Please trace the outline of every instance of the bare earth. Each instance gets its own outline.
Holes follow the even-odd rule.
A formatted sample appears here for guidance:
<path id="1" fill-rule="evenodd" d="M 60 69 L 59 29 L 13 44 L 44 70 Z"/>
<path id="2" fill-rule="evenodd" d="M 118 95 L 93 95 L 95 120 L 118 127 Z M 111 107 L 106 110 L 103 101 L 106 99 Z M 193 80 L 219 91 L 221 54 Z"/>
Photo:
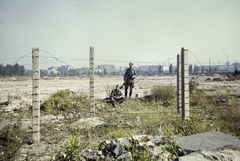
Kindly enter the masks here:
<path id="1" fill-rule="evenodd" d="M 16 106 L 22 106 L 24 103 L 28 108 L 32 103 L 32 78 L 18 78 L 12 77 L 10 78 L 0 78 L 0 103 L 7 101 L 9 95 L 13 96 L 19 100 L 4 108 L 9 110 L 6 111 L 6 115 L 8 118 L 9 114 L 7 112 L 12 113 L 12 115 L 17 116 L 18 114 L 13 112 Z M 46 99 L 52 94 L 59 90 L 64 90 L 66 89 L 80 93 L 84 93 L 89 95 L 89 77 L 69 77 L 59 78 L 61 77 L 49 78 L 45 77 L 40 79 L 40 101 L 42 102 Z M 58 144 L 53 144 L 51 140 L 53 135 L 55 138 L 55 131 L 61 132 L 61 136 L 65 135 L 66 128 L 63 122 L 64 117 L 62 116 L 47 115 L 41 117 L 41 122 L 45 123 L 58 122 L 55 127 L 53 131 L 49 131 L 48 137 L 43 139 L 45 143 L 40 146 L 32 145 L 24 145 L 20 151 L 22 160 L 24 160 L 29 154 L 33 154 L 37 151 L 42 159 L 40 160 L 51 160 L 52 149 L 56 149 L 64 144 L 62 142 L 56 143 Z M 192 76 L 189 78 L 196 80 L 200 84 L 199 88 L 204 89 L 209 92 L 220 92 L 240 95 L 240 80 L 229 81 L 218 75 L 213 76 Z M 172 76 L 138 76 L 135 80 L 135 87 L 133 91 L 133 96 L 137 94 L 140 98 L 146 94 L 150 94 L 151 89 L 154 85 L 173 86 L 176 90 L 176 75 Z M 94 84 L 95 94 L 95 99 L 101 99 L 105 98 L 109 96 L 109 92 L 114 88 L 116 84 L 123 84 L 123 76 L 119 76 L 97 77 L 96 75 Z M 23 124 L 23 129 L 26 129 L 27 132 L 31 132 L 29 128 L 32 122 L 31 118 L 24 117 L 22 120 Z M 0 123 L 0 129 L 6 124 L 10 122 L 7 119 Z M 217 81 L 213 81 L 213 78 L 221 78 Z M 45 154 L 42 157 L 42 152 Z M 208 77 L 209 79 L 205 81 Z"/>
<path id="2" fill-rule="evenodd" d="M 55 92 L 59 90 L 68 89 L 76 92 L 81 93 L 89 94 L 89 77 L 65 77 L 63 78 L 57 77 L 53 78 L 41 78 L 40 83 L 40 100 L 43 101 Z M 14 77 L 10 78 L 4 78 L 0 79 L 0 90 L 1 88 L 0 97 L 0 102 L 6 101 L 9 94 L 10 95 L 17 96 L 21 97 L 21 99 L 31 103 L 32 93 L 32 82 L 31 78 L 17 78 Z M 135 81 L 135 87 L 133 91 L 133 95 L 138 94 L 139 98 L 143 96 L 150 93 L 151 89 L 154 85 L 171 85 L 176 87 L 176 76 L 138 76 Z M 221 90 L 223 92 L 229 91 L 233 94 L 240 95 L 240 80 L 230 81 L 204 81 L 208 78 L 216 78 L 213 76 L 194 76 L 195 80 L 197 80 L 200 84 L 199 88 L 208 89 L 206 90 L 215 91 Z M 114 76 L 102 77 L 96 76 L 94 84 L 95 96 L 96 99 L 102 99 L 108 96 L 110 90 L 114 88 L 116 84 L 122 85 L 123 81 L 123 76 Z"/>

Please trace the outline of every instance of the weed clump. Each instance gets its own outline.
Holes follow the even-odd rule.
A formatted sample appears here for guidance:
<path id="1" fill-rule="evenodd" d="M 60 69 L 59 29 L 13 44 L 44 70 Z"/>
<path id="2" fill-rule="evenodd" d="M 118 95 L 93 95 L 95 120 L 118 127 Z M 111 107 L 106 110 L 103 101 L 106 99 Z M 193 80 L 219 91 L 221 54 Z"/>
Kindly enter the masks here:
<path id="1" fill-rule="evenodd" d="M 204 94 L 204 92 L 202 90 L 198 89 L 199 83 L 195 81 L 191 80 L 189 82 L 189 90 L 190 96 L 198 96 Z"/>
<path id="2" fill-rule="evenodd" d="M 153 86 L 153 88 L 151 90 L 151 95 L 149 96 L 151 101 L 159 102 L 163 102 L 163 106 L 168 107 L 168 106 L 173 104 L 176 92 L 175 92 L 173 87 L 171 86 L 165 86 L 155 85 L 157 86 Z"/>
<path id="3" fill-rule="evenodd" d="M 133 148 L 131 148 L 132 158 L 133 161 L 140 161 L 153 160 L 151 157 L 150 153 L 149 152 L 150 148 L 148 147 L 150 146 L 144 145 L 143 149 L 139 149 L 136 145 L 137 144 L 133 143 Z"/>
<path id="4" fill-rule="evenodd" d="M 174 121 L 173 123 L 174 129 L 174 133 L 178 135 L 186 136 L 199 133 L 203 133 L 209 131 L 216 131 L 213 129 L 216 129 L 215 125 L 210 122 L 206 122 L 203 120 L 196 118 L 192 116 L 189 120 L 179 121 Z"/>
<path id="5" fill-rule="evenodd" d="M 41 110 L 48 112 L 55 111 L 61 112 L 62 111 L 66 111 L 73 108 L 82 108 L 87 106 L 88 104 L 89 106 L 89 101 L 86 94 L 82 94 L 78 95 L 75 92 L 67 90 L 60 90 L 50 96 L 46 101 L 41 104 Z"/>
<path id="6" fill-rule="evenodd" d="M 3 127 L 0 131 L 0 152 L 2 153 L 0 156 L 0 160 L 16 160 L 19 155 L 18 152 L 19 148 L 21 147 L 23 143 L 27 142 L 28 139 L 29 141 L 29 135 L 25 134 L 21 129 L 21 125 L 22 125 L 20 121 L 18 121 L 12 125 L 7 125 Z"/>
<path id="7" fill-rule="evenodd" d="M 190 105 L 193 106 L 201 106 L 205 104 L 206 104 L 206 93 L 202 90 L 198 88 L 199 84 L 198 82 L 191 80 L 189 81 L 189 85 L 190 101 Z"/>
<path id="8" fill-rule="evenodd" d="M 225 107 L 225 109 L 219 110 L 218 117 L 219 115 L 219 121 L 217 123 L 219 127 L 219 130 L 232 135 L 236 136 L 240 136 L 240 125 L 239 127 L 240 121 L 240 109 L 239 107 L 233 108 L 232 106 L 230 110 L 228 107 Z"/>
<path id="9" fill-rule="evenodd" d="M 77 135 L 69 135 L 67 139 L 67 142 L 64 148 L 64 153 L 65 151 L 66 157 L 63 159 L 66 161 L 70 161 L 77 160 L 79 159 L 81 155 L 80 150 L 82 146 L 82 144 L 79 134 L 75 134 Z"/>

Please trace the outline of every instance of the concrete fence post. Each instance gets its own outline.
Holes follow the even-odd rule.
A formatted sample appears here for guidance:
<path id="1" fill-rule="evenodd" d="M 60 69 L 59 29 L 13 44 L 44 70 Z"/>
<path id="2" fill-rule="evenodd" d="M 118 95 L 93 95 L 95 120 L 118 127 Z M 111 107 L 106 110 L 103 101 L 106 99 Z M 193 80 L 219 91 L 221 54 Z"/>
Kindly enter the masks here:
<path id="1" fill-rule="evenodd" d="M 183 48 L 181 50 L 181 61 L 182 65 L 181 70 L 181 94 L 182 100 L 181 98 L 182 110 L 182 120 L 185 120 L 189 118 L 189 79 L 188 62 L 188 50 Z"/>
<path id="2" fill-rule="evenodd" d="M 32 50 L 32 107 L 33 105 L 32 112 L 32 134 L 33 142 L 35 143 L 39 143 L 40 141 L 40 72 L 39 68 L 40 70 L 39 49 L 38 47 L 33 47 Z"/>
<path id="3" fill-rule="evenodd" d="M 177 114 L 180 114 L 181 112 L 181 55 L 178 54 L 177 57 Z"/>
<path id="4" fill-rule="evenodd" d="M 94 117 L 95 115 L 95 109 L 94 94 L 94 47 L 90 47 L 89 65 L 89 71 L 90 77 L 89 76 L 90 87 L 90 111 L 91 117 Z"/>

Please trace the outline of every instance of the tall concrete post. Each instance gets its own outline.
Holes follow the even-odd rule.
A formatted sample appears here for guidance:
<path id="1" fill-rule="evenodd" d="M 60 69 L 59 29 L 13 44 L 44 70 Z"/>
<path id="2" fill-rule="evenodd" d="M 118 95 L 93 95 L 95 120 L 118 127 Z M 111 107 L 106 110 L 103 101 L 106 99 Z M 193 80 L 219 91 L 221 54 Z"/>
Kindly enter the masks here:
<path id="1" fill-rule="evenodd" d="M 181 112 L 181 55 L 178 54 L 177 57 L 177 114 L 180 114 Z"/>
<path id="2" fill-rule="evenodd" d="M 32 107 L 33 105 L 32 112 L 32 134 L 33 142 L 38 144 L 40 141 L 40 72 L 39 68 L 40 70 L 39 49 L 38 47 L 33 47 L 32 50 Z"/>
<path id="3" fill-rule="evenodd" d="M 181 72 L 181 77 L 182 77 L 181 82 L 182 90 L 181 88 L 182 93 L 181 91 L 182 101 L 182 120 L 185 120 L 189 118 L 189 79 L 188 62 L 188 50 L 183 48 L 181 50 L 181 61 L 182 65 Z"/>
<path id="4" fill-rule="evenodd" d="M 90 77 L 89 76 L 90 87 L 90 111 L 91 117 L 94 117 L 95 115 L 95 109 L 94 94 L 94 47 L 90 47 L 89 65 L 89 71 Z"/>

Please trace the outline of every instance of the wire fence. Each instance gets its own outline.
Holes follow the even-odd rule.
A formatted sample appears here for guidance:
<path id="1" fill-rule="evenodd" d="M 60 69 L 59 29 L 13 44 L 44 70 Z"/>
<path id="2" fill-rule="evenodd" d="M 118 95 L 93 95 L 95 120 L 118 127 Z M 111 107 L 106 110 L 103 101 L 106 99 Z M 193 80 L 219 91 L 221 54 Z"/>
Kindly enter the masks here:
<path id="1" fill-rule="evenodd" d="M 70 62 L 78 62 L 74 64 L 76 64 L 79 66 L 88 67 L 89 62 L 89 58 L 78 59 L 80 58 L 61 57 L 57 57 L 55 56 L 51 53 L 45 50 L 41 49 L 39 50 L 42 52 L 40 58 L 44 59 L 41 63 L 40 65 L 46 64 L 50 64 L 49 68 L 53 64 L 57 63 L 61 65 L 67 65 L 73 68 L 74 69 L 78 69 L 71 63 L 67 63 Z M 189 64 L 195 65 L 199 67 L 210 68 L 218 68 L 218 71 L 221 67 L 221 69 L 226 71 L 228 67 L 229 72 L 230 71 L 234 71 L 235 67 L 239 67 L 240 64 L 236 62 L 231 64 L 228 62 L 219 62 L 221 61 L 215 62 L 201 63 L 197 57 L 193 52 L 189 51 L 189 52 L 193 57 L 193 59 L 189 60 Z M 144 64 L 149 65 L 168 66 L 171 64 L 176 66 L 176 58 L 177 56 L 172 57 L 174 58 L 169 58 L 163 62 L 159 62 L 135 61 L 135 66 L 138 67 Z M 17 59 L 10 64 L 13 65 L 23 59 L 27 59 L 28 63 L 24 63 L 24 65 L 32 65 L 31 61 L 31 56 L 28 55 L 32 53 L 30 52 L 29 52 L 27 53 L 20 57 L 18 57 L 0 58 L 0 61 L 6 60 Z M 109 63 L 113 64 L 116 63 L 120 63 L 120 65 L 124 67 L 128 66 L 128 60 L 123 60 L 103 59 L 96 59 L 95 57 L 95 63 L 98 64 L 105 63 Z M 52 61 L 47 61 L 50 60 Z"/>
<path id="2" fill-rule="evenodd" d="M 41 62 L 41 65 L 46 64 L 51 64 L 58 63 L 63 65 L 67 65 L 73 68 L 73 69 L 77 69 L 74 66 L 66 62 L 71 62 L 76 61 L 80 62 L 78 64 L 84 66 L 88 66 L 89 62 L 89 59 L 67 58 L 69 57 L 57 57 L 47 51 L 40 49 L 41 52 L 47 55 L 48 56 L 45 56 L 41 54 L 40 58 L 45 58 L 44 61 Z M 218 67 L 221 66 L 227 67 L 227 63 L 225 62 L 219 63 L 221 62 L 217 62 L 210 64 L 206 64 L 201 63 L 193 52 L 189 51 L 189 53 L 193 55 L 195 58 L 196 62 L 193 61 L 189 63 L 195 65 L 206 68 L 212 65 L 212 66 L 214 66 L 218 65 Z M 176 63 L 176 55 L 175 57 L 168 59 L 162 63 L 160 62 L 154 62 L 136 61 L 137 68 L 138 67 L 142 64 L 146 64 L 151 65 L 151 64 L 162 65 L 162 66 L 167 65 L 169 66 L 170 64 L 175 65 Z M 126 67 L 128 61 L 126 60 L 118 60 L 100 59 L 95 59 L 96 64 L 99 63 L 99 64 L 103 62 L 114 63 L 122 63 L 121 65 Z M 22 59 L 24 58 L 28 58 L 28 61 L 29 63 L 23 65 L 32 65 L 30 60 L 31 56 L 27 56 L 32 52 L 28 52 L 28 53 L 20 57 L 12 63 L 10 64 L 13 65 L 18 62 Z M 0 59 L 0 61 L 3 60 L 16 59 L 16 57 L 12 57 L 8 58 Z M 233 67 L 235 65 L 228 65 L 229 69 L 234 70 Z M 45 60 L 47 59 L 56 60 L 51 62 Z M 84 63 L 83 63 L 78 61 L 84 61 Z"/>
<path id="3" fill-rule="evenodd" d="M 41 49 L 40 50 L 41 54 L 40 57 L 42 60 L 40 65 L 45 67 L 46 68 L 54 65 L 54 64 L 61 65 L 67 65 L 74 69 L 77 69 L 76 66 L 80 67 L 88 67 L 89 62 L 89 58 L 83 58 L 61 57 L 57 57 L 53 54 L 45 50 Z M 189 51 L 191 59 L 189 59 L 189 65 L 197 66 L 201 72 L 200 68 L 204 68 L 206 70 L 210 69 L 213 70 L 220 72 L 233 72 L 236 67 L 238 68 L 240 67 L 240 63 L 234 62 L 230 63 L 229 61 L 227 62 L 214 61 L 204 62 L 200 62 L 196 55 L 191 51 Z M 152 65 L 163 66 L 167 66 L 167 72 L 170 64 L 172 64 L 175 68 L 176 64 L 176 56 L 173 57 L 161 62 L 141 61 L 136 61 L 135 60 L 134 65 L 137 69 L 139 66 L 146 65 L 150 66 Z M 28 67 L 28 69 L 31 69 L 32 61 L 30 56 L 31 52 L 29 52 L 20 57 L 16 57 L 0 58 L 0 61 L 5 61 L 16 60 L 9 64 L 13 65 L 16 63 L 20 62 L 24 64 L 24 66 Z M 128 65 L 128 60 L 123 60 L 105 59 L 101 59 L 95 58 L 95 65 L 102 64 L 117 64 L 118 66 L 127 67 Z"/>
<path id="4" fill-rule="evenodd" d="M 9 98 L 13 98 L 17 100 L 7 107 L 10 109 L 8 110 L 13 112 L 16 106 L 28 105 L 26 107 L 32 106 L 33 88 L 33 82 L 31 77 L 8 77 L 0 79 L 0 86 L 1 90 L 0 95 L 0 104 L 7 102 L 9 103 Z M 82 93 L 86 94 L 90 97 L 90 81 L 88 73 L 87 75 L 75 76 L 69 77 L 42 77 L 40 80 L 40 104 L 44 102 L 50 96 L 56 92 L 60 90 L 68 90 L 73 91 L 80 94 Z M 218 75 L 206 75 L 203 74 L 199 75 L 194 75 L 191 79 L 199 83 L 201 88 L 209 94 L 227 94 L 236 95 L 240 96 L 240 81 L 228 81 L 225 77 Z M 157 74 L 158 75 L 146 76 L 140 75 L 136 77 L 135 86 L 133 92 L 133 96 L 142 97 L 146 95 L 151 93 L 152 88 L 156 85 L 167 86 L 173 86 L 176 91 L 177 82 L 177 78 L 176 74 L 161 75 Z M 123 84 L 123 74 L 115 75 L 101 75 L 96 74 L 94 80 L 94 98 L 102 100 L 110 95 L 110 91 L 115 88 L 116 84 Z M 48 59 L 52 59 L 59 63 L 72 68 L 73 69 L 78 69 L 64 60 L 63 60 L 44 50 L 39 50 L 43 52 L 48 55 L 46 56 L 44 55 L 40 56 L 40 63 L 42 58 Z M 173 120 L 177 120 L 179 118 L 177 114 L 177 106 L 175 110 L 162 108 L 157 108 L 159 109 L 154 112 L 160 114 L 170 114 Z M 121 113 L 121 115 L 128 115 L 135 116 L 133 115 L 144 117 L 148 115 L 153 115 L 152 111 L 137 111 L 132 113 L 126 112 Z M 25 58 L 30 58 L 29 53 L 28 53 L 13 62 L 12 65 Z M 168 62 L 173 61 L 177 61 L 177 56 L 167 60 Z M 80 59 L 77 61 L 84 61 L 89 63 L 89 61 L 85 59 Z M 68 60 L 77 60 L 72 58 L 68 58 Z M 157 120 L 159 116 L 155 116 Z M 216 81 L 213 79 L 218 78 Z M 197 110 L 194 107 L 193 110 Z M 90 108 L 88 112 L 91 112 Z M 189 109 L 191 110 L 191 105 Z M 198 61 L 197 56 L 196 59 Z"/>
<path id="5" fill-rule="evenodd" d="M 74 77 L 68 77 L 64 79 L 61 75 L 55 75 L 59 77 L 54 78 L 46 77 L 42 77 L 41 84 L 40 94 L 42 95 L 41 99 L 44 100 L 54 92 L 61 89 L 69 89 L 78 92 L 89 93 L 89 81 L 87 72 L 87 68 L 89 64 L 89 59 L 85 58 L 81 59 L 77 58 L 63 57 L 57 57 L 53 54 L 45 50 L 40 49 L 40 67 L 44 64 L 50 64 L 51 67 L 55 63 L 70 67 L 70 69 L 80 69 L 70 63 L 74 61 L 78 63 L 76 64 L 81 64 L 86 67 L 86 75 L 74 74 L 70 74 L 66 76 L 76 76 Z M 26 100 L 31 100 L 32 83 L 31 77 L 9 77 L 7 78 L 1 79 L 1 91 L 0 95 L 1 101 L 5 101 L 8 95 L 19 95 L 26 98 Z M 147 93 L 151 92 L 151 87 L 158 84 L 167 85 L 171 85 L 176 86 L 176 74 L 168 75 L 163 76 L 165 77 L 154 77 L 159 74 L 158 72 L 159 68 L 154 68 L 156 69 L 151 72 L 157 75 L 152 77 L 140 76 L 137 77 L 135 85 L 134 93 L 142 96 Z M 97 72 L 99 68 L 95 68 L 95 86 L 96 98 L 100 98 L 99 99 L 107 97 L 111 89 L 115 87 L 116 84 L 123 84 L 123 78 L 124 68 L 122 69 L 122 73 L 120 73 L 109 75 L 109 73 L 105 75 L 104 74 L 100 75 Z M 239 94 L 240 87 L 238 81 L 228 81 L 224 78 L 220 80 L 216 81 L 206 81 L 210 76 L 203 75 L 199 76 L 191 76 L 193 77 L 197 77 L 196 81 L 199 81 L 202 87 L 214 90 L 218 89 L 226 89 L 226 91 L 230 91 L 235 94 Z M 168 64 L 176 64 L 177 60 L 177 56 L 168 59 L 162 63 L 156 62 L 135 61 L 136 69 L 140 67 L 142 64 L 149 63 L 149 66 L 155 64 L 156 67 L 161 65 Z M 11 65 L 18 63 L 23 59 L 27 59 L 27 63 L 23 65 L 31 65 L 32 60 L 31 52 L 29 52 L 20 57 L 16 57 L 2 58 L 0 60 L 14 60 Z M 114 63 L 120 63 L 123 67 L 127 68 L 128 60 L 117 60 L 99 59 L 95 59 L 95 63 L 99 64 L 104 63 L 110 63 L 114 65 Z M 204 66 L 193 52 L 189 51 L 189 52 L 195 59 L 197 65 L 204 67 Z"/>
<path id="6" fill-rule="evenodd" d="M 89 77 L 88 73 L 82 74 L 76 74 L 76 75 L 68 73 L 67 75 L 57 75 L 54 77 L 51 75 L 41 77 L 40 84 L 40 98 L 41 104 L 52 94 L 59 90 L 68 90 L 89 95 L 90 91 Z M 7 102 L 9 95 L 18 101 L 8 106 L 9 110 L 10 111 L 17 115 L 18 114 L 13 112 L 17 106 L 29 105 L 25 107 L 28 107 L 32 105 L 32 78 L 30 74 L 29 76 L 17 76 L 0 78 L 0 103 Z M 176 64 L 177 60 L 177 56 L 173 57 L 168 59 L 162 63 L 154 62 L 146 62 L 142 61 L 136 62 L 137 66 L 136 71 L 140 66 L 142 64 L 149 64 L 157 66 L 152 69 L 150 76 L 144 75 L 138 75 L 135 81 L 135 86 L 133 90 L 133 96 L 136 95 L 141 97 L 150 93 L 152 88 L 156 85 L 168 86 L 172 86 L 176 88 L 177 81 L 176 74 L 168 73 L 160 74 L 158 66 L 167 64 L 167 69 L 170 64 Z M 212 94 L 217 93 L 240 95 L 240 80 L 236 80 L 228 81 L 227 76 L 204 74 L 201 73 L 197 75 L 190 75 L 192 80 L 199 82 L 200 88 Z M 136 125 L 144 129 L 149 123 L 141 123 L 140 118 L 149 117 L 149 115 L 152 119 L 159 120 L 161 129 L 162 120 L 166 117 L 170 116 L 172 121 L 176 121 L 179 120 L 179 115 L 176 115 L 177 109 L 173 110 L 170 108 L 159 108 L 150 111 L 147 107 L 145 111 L 137 110 L 133 112 L 126 111 L 116 112 L 115 118 L 118 115 L 128 115 L 132 118 L 136 118 Z M 103 99 L 109 96 L 110 92 L 115 86 L 117 84 L 123 84 L 123 73 L 113 74 L 99 74 L 98 71 L 99 68 L 95 68 L 96 73 L 94 79 L 95 99 Z M 89 59 L 83 59 L 64 57 L 57 57 L 53 54 L 40 49 L 40 66 L 44 64 L 50 64 L 50 68 L 54 64 L 63 65 L 69 67 L 65 70 L 78 69 L 78 65 L 73 65 L 72 62 L 78 62 L 75 64 L 81 64 L 85 67 L 88 67 L 89 63 Z M 4 59 L 6 60 L 13 60 L 11 64 L 20 63 L 21 60 L 25 59 L 27 63 L 23 64 L 32 66 L 32 59 L 31 52 L 29 52 L 20 57 L 12 57 Z M 116 62 L 122 64 L 120 65 L 127 68 L 128 61 L 121 60 L 94 59 L 99 64 L 109 62 L 107 63 L 113 64 Z M 49 133 L 53 137 L 57 138 L 60 132 L 52 132 L 48 129 L 45 133 Z M 192 52 L 190 52 L 194 57 L 199 66 L 204 67 L 204 66 Z M 57 116 L 52 119 L 53 124 Z M 156 107 L 160 106 L 156 103 Z M 192 110 L 200 110 L 195 108 Z M 9 115 L 5 117 L 8 119 Z M 124 68 L 122 70 L 124 73 Z M 166 118 L 167 121 L 169 118 Z M 52 126 L 56 127 L 60 126 Z"/>

